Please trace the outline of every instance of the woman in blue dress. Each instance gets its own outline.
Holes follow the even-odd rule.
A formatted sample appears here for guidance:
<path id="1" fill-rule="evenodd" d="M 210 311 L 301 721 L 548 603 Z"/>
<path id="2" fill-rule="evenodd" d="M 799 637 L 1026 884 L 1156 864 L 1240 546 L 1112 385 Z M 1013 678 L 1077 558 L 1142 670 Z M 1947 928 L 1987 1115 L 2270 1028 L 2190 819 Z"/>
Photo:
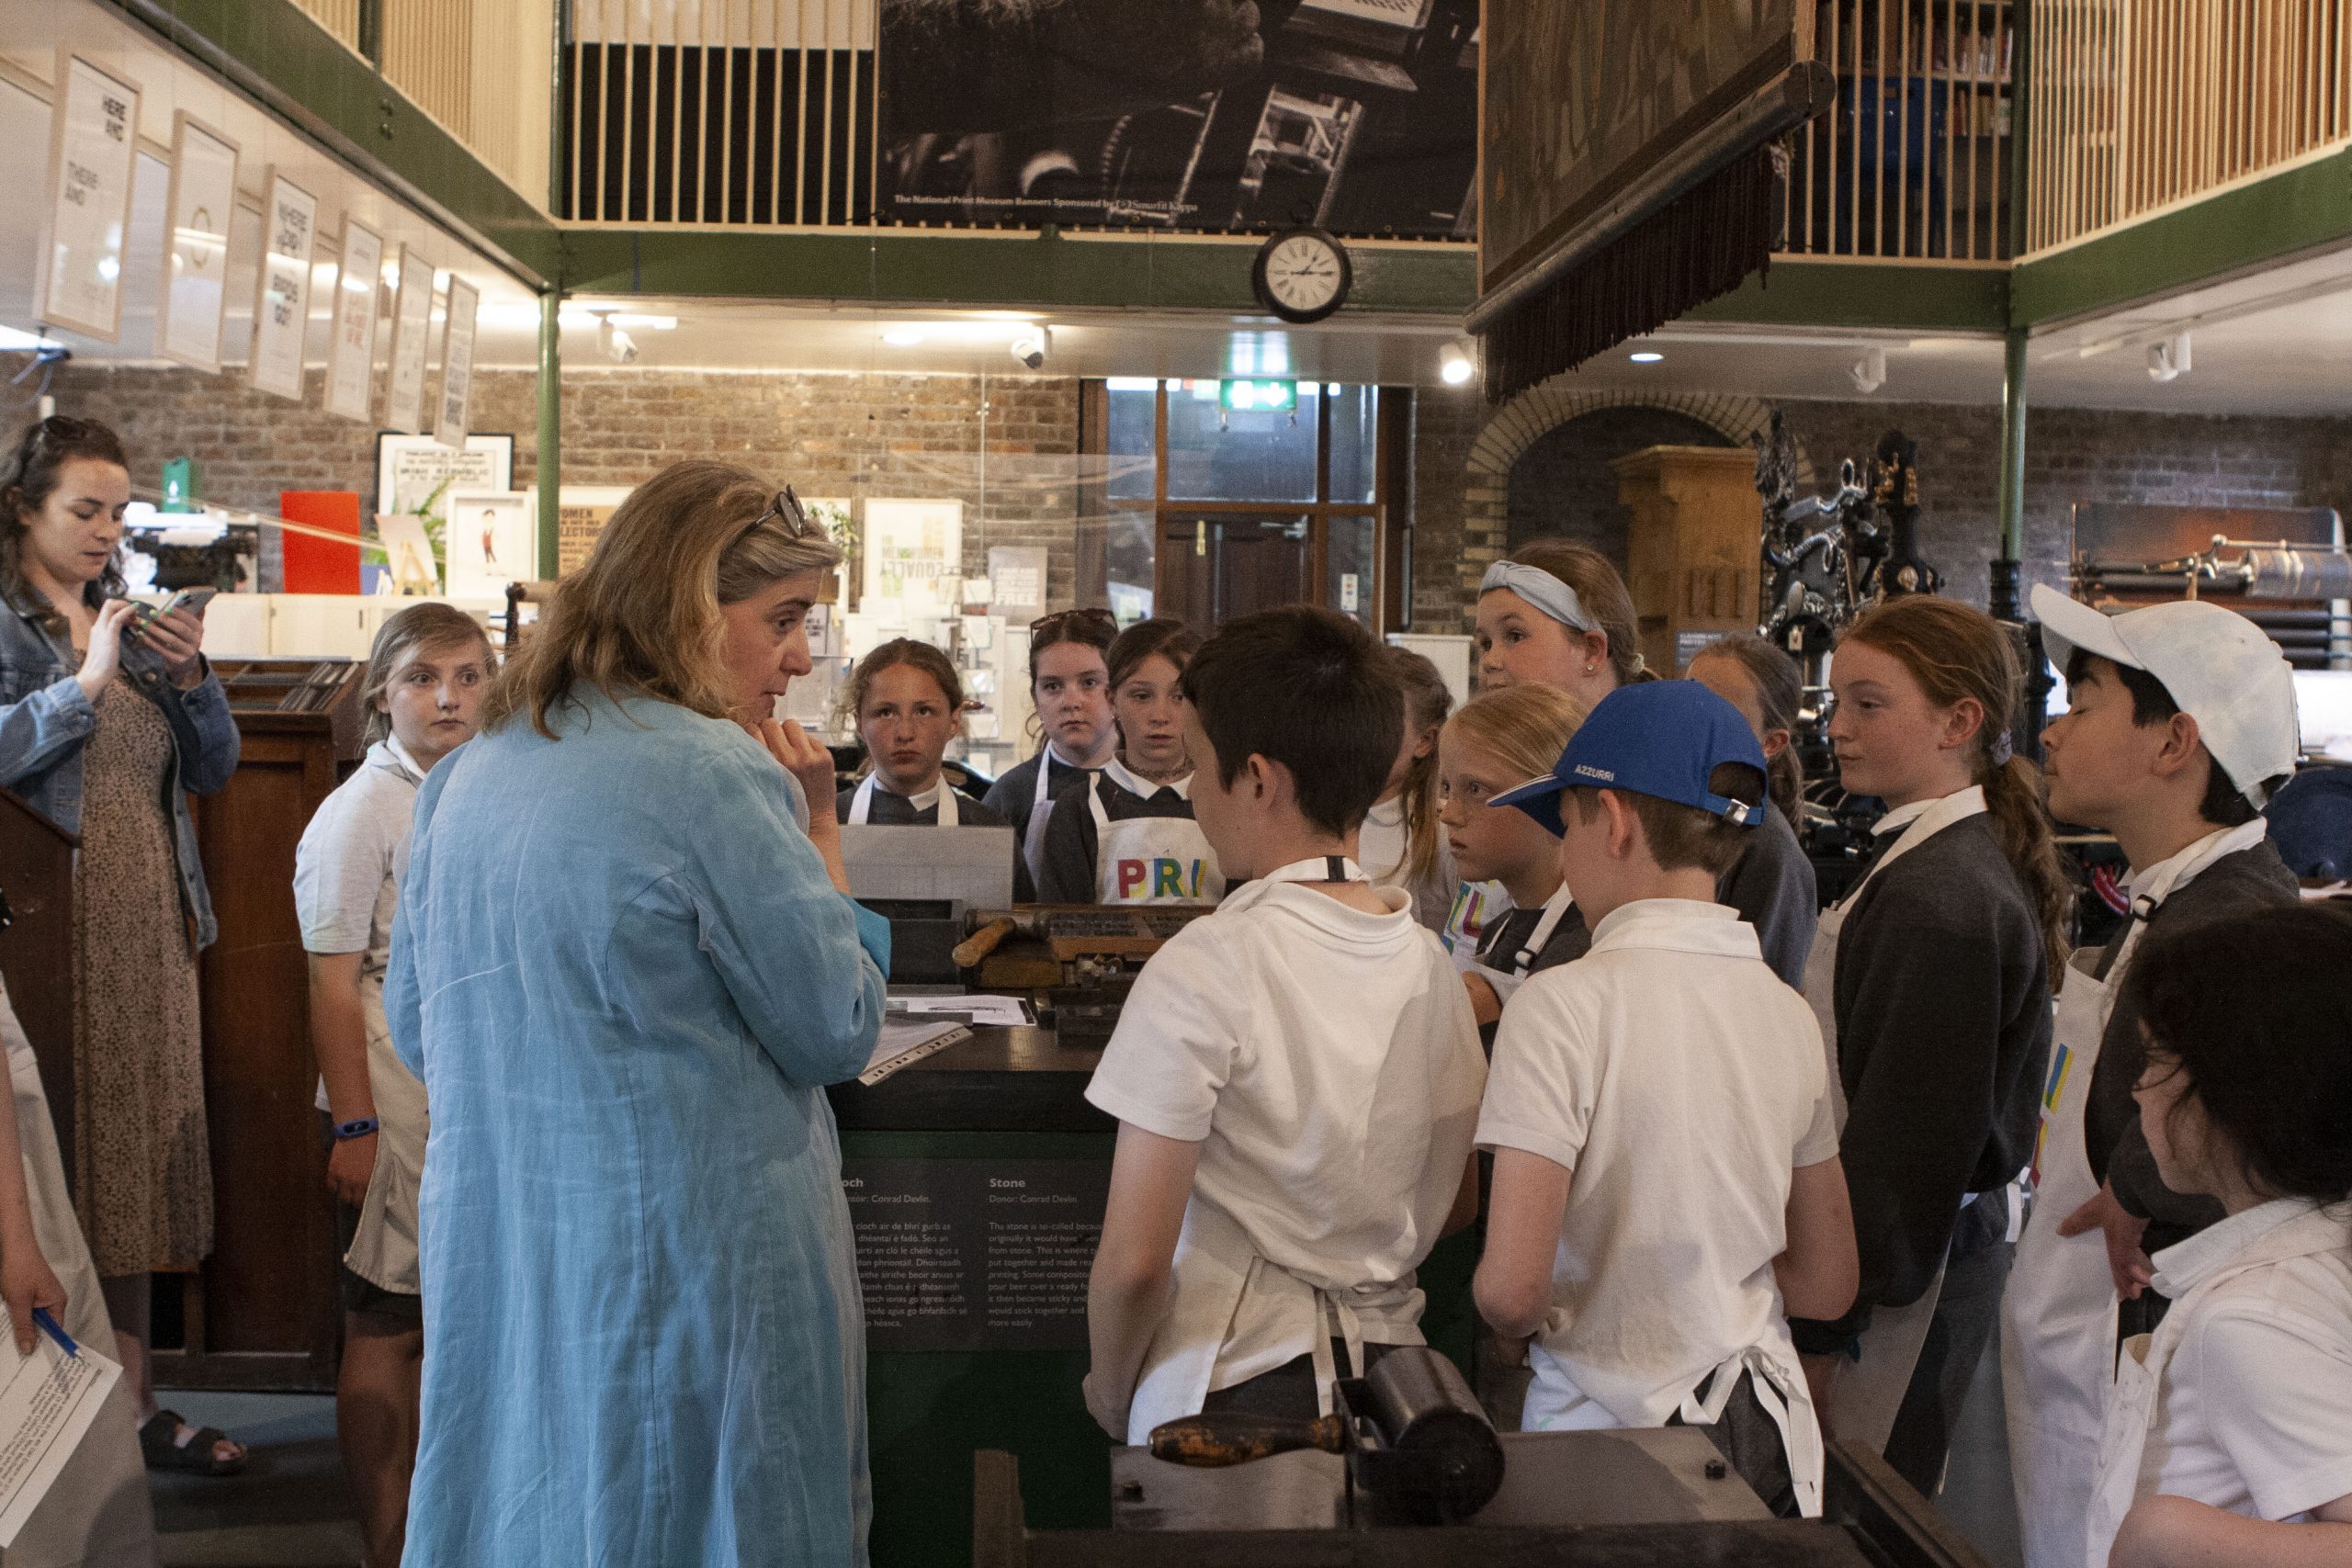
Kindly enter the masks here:
<path id="1" fill-rule="evenodd" d="M 847 897 L 825 749 L 770 715 L 774 696 L 811 668 L 803 621 L 840 554 L 791 498 L 741 467 L 688 460 L 648 480 L 615 513 L 588 565 L 565 583 L 482 708 L 482 732 L 424 784 L 384 993 L 396 1048 L 426 1085 L 433 1120 L 421 1188 L 421 1277 L 427 1339 L 406 1564 L 537 1565 L 864 1564 L 868 1517 L 860 1300 L 834 1123 L 822 1088 L 865 1068 L 883 1012 L 888 928 Z"/>

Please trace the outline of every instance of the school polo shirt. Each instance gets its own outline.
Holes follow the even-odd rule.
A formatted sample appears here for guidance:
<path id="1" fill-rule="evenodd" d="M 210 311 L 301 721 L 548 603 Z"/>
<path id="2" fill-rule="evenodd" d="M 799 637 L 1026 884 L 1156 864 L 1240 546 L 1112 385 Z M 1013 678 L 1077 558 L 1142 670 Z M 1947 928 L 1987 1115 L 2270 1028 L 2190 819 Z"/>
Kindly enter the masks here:
<path id="1" fill-rule="evenodd" d="M 2165 1373 L 2142 1468 L 2142 1489 L 2184 1496 L 2245 1516 L 2287 1521 L 2352 1493 L 2352 1224 L 2345 1224 L 2336 1247 L 2252 1268 L 2222 1281 L 2192 1306 Z M 2313 1204 L 2281 1199 L 2231 1216 L 2155 1255 L 2155 1289 L 2177 1301 L 2286 1223 L 2312 1223 Z"/>
<path id="2" fill-rule="evenodd" d="M 1249 883 L 1170 941 L 1141 971 L 1085 1097 L 1110 1116 L 1166 1137 L 1202 1145 L 1190 1203 L 1211 1205 L 1236 1223 L 1260 1256 L 1304 1285 L 1349 1295 L 1369 1343 L 1418 1343 L 1421 1299 L 1412 1274 L 1435 1242 L 1464 1179 L 1486 1068 L 1465 991 L 1437 938 L 1415 921 L 1406 893 L 1382 889 L 1389 913 L 1370 915 L 1299 883 Z M 1311 1292 L 1276 1280 L 1244 1301 L 1225 1339 L 1210 1387 L 1226 1388 L 1309 1351 L 1315 1328 Z"/>
<path id="3" fill-rule="evenodd" d="M 1561 1425 L 1660 1427 L 1699 1381 L 1728 1358 L 1775 1335 L 1782 1309 L 1771 1262 L 1783 1249 L 1792 1169 L 1833 1158 L 1838 1152 L 1823 1044 L 1808 1005 L 1763 962 L 1755 929 L 1721 904 L 1660 899 L 1623 905 L 1598 923 L 1584 958 L 1531 977 L 1504 1008 L 1476 1141 L 1482 1147 L 1524 1149 L 1572 1171 L 1553 1282 L 1553 1312 L 1530 1352 L 1537 1384 L 1529 1396 L 1531 1413 L 1596 1402 L 1612 1420 L 1586 1405 Z"/>

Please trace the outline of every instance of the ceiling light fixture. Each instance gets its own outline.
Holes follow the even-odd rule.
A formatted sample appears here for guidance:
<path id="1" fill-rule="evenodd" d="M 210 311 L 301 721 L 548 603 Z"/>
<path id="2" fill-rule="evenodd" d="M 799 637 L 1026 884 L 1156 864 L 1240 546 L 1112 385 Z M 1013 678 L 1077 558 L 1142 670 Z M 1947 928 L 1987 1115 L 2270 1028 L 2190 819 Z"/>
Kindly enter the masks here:
<path id="1" fill-rule="evenodd" d="M 922 332 L 910 327 L 895 327 L 882 332 L 882 341 L 888 345 L 897 347 L 912 347 L 924 342 L 924 335 Z"/>
<path id="2" fill-rule="evenodd" d="M 2191 334 L 2184 331 L 2167 339 L 2149 345 L 2147 371 L 2151 378 L 2160 383 L 2167 383 L 2192 370 Z"/>
<path id="3" fill-rule="evenodd" d="M 1664 357 L 1663 354 L 1656 351 L 1645 350 L 1630 353 L 1628 357 L 1631 362 L 1638 364 L 1651 364 L 1660 362 Z"/>
<path id="4" fill-rule="evenodd" d="M 1446 344 L 1439 352 L 1440 378 L 1448 386 L 1461 386 L 1471 380 L 1476 370 L 1474 356 L 1460 341 Z"/>

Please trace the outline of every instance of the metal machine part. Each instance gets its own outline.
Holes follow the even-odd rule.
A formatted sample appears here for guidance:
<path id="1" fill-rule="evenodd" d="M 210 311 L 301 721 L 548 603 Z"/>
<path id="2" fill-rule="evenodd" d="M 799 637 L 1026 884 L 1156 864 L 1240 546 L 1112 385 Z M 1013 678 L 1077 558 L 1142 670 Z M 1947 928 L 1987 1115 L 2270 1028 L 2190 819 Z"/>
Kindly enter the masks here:
<path id="1" fill-rule="evenodd" d="M 1497 1568 L 1498 1563 L 1543 1562 L 1559 1568 L 1650 1568 L 1662 1563 L 1715 1562 L 1781 1568 L 1987 1568 L 1983 1559 L 1875 1454 L 1832 1443 L 1823 1519 L 1775 1520 L 1697 1429 L 1502 1434 L 1507 1462 L 1503 1489 L 1465 1524 L 1399 1528 L 1366 1522 L 1350 1494 L 1347 1461 L 1336 1455 L 1304 1450 L 1225 1470 L 1192 1469 L 1158 1461 L 1140 1449 L 1113 1451 L 1111 1530 L 1029 1530 L 1024 1517 L 1014 1456 L 989 1450 L 975 1455 L 974 1568 L 1295 1568 L 1302 1562 L 1421 1568 Z"/>
<path id="2" fill-rule="evenodd" d="M 2078 558 L 2074 569 L 2079 590 L 2143 594 L 2225 594 L 2268 601 L 2306 601 L 2352 598 L 2352 556 L 2340 547 L 2232 539 L 2216 534 L 2206 550 L 2155 562 L 2118 562 Z"/>

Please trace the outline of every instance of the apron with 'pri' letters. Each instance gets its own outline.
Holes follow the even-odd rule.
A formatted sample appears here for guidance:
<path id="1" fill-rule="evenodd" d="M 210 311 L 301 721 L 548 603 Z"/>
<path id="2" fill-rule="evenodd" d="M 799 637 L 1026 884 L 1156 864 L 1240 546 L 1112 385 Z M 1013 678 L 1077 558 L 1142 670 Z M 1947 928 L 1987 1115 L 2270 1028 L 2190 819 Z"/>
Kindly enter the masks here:
<path id="1" fill-rule="evenodd" d="M 1098 783 L 1088 787 L 1087 798 L 1097 833 L 1095 902 L 1103 906 L 1213 905 L 1221 900 L 1226 887 L 1212 848 L 1193 818 L 1144 817 L 1112 819 L 1103 805 Z M 1148 796 L 1155 786 L 1139 780 L 1145 789 L 1130 791 Z M 1127 772 L 1114 762 L 1112 773 Z"/>

